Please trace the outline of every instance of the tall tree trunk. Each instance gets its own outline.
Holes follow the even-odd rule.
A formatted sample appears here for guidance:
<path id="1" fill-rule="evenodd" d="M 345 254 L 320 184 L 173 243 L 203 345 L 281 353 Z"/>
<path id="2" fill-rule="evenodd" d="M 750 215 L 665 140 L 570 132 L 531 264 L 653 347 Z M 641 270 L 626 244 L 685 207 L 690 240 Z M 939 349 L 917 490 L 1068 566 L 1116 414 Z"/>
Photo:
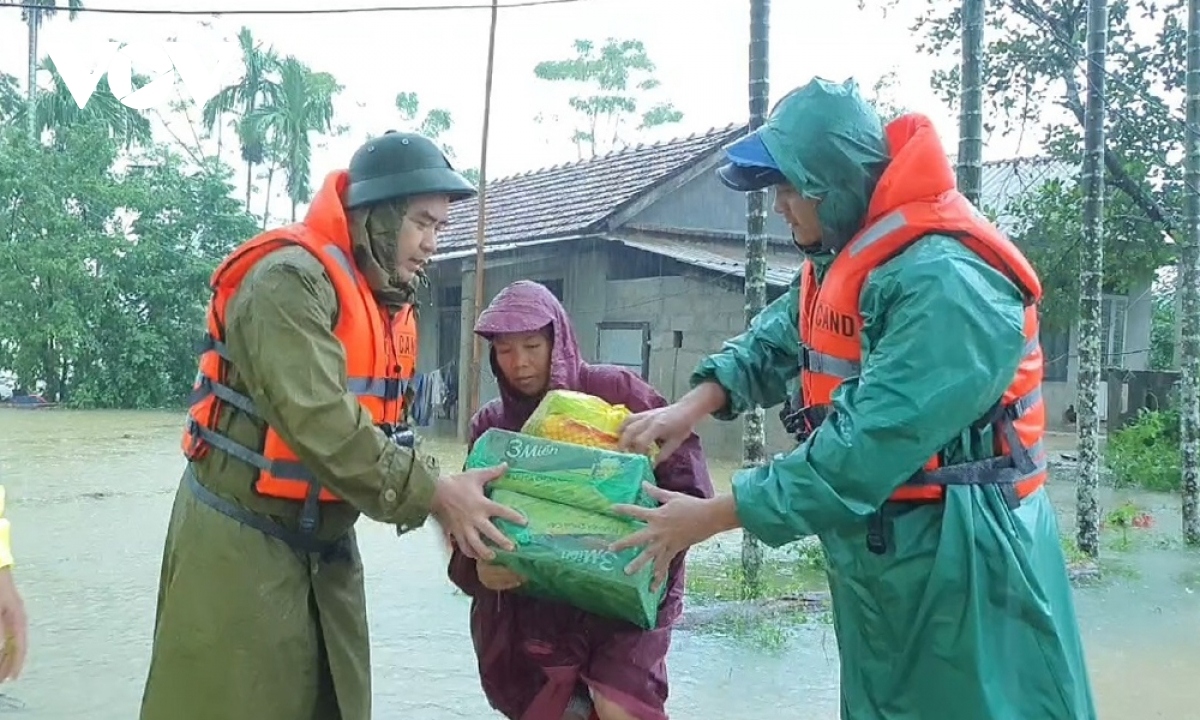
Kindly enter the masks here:
<path id="1" fill-rule="evenodd" d="M 1106 43 L 1108 18 L 1107 0 L 1087 0 L 1087 88 L 1084 129 L 1084 153 L 1082 174 L 1084 235 L 1081 253 L 1080 284 L 1079 376 L 1078 387 L 1079 477 L 1077 487 L 1077 543 L 1082 552 L 1093 558 L 1099 555 L 1099 512 L 1097 494 L 1100 469 L 1098 398 L 1102 363 L 1101 350 L 1101 317 L 1103 270 L 1103 200 L 1104 188 Z"/>
<path id="2" fill-rule="evenodd" d="M 264 203 L 264 211 L 262 223 L 262 229 L 265 231 L 269 222 L 269 209 L 271 201 L 271 194 L 274 174 L 276 169 L 276 163 L 271 163 L 268 167 L 266 189 Z"/>
<path id="3" fill-rule="evenodd" d="M 253 187 L 253 173 L 254 163 L 247 161 L 246 166 L 246 178 L 247 184 L 245 202 L 245 206 L 246 212 L 250 213 L 250 206 Z"/>
<path id="4" fill-rule="evenodd" d="M 27 17 L 28 43 L 27 118 L 27 125 L 30 138 L 35 142 L 38 138 L 37 125 L 37 70 L 39 49 L 38 44 L 38 34 L 42 10 L 31 8 L 26 9 Z"/>
<path id="5" fill-rule="evenodd" d="M 982 76 L 985 0 L 963 0 L 962 19 L 962 74 L 960 108 L 960 135 L 957 168 L 957 183 L 960 190 L 972 204 L 978 206 L 980 201 L 983 138 L 982 105 Z"/>
<path id="6" fill-rule="evenodd" d="M 1200 546 L 1200 476 L 1200 342 L 1200 0 L 1188 0 L 1188 15 L 1185 150 L 1185 210 L 1186 216 L 1177 290 L 1182 299 L 1182 319 L 1183 323 L 1181 361 L 1183 396 L 1181 415 L 1182 515 L 1184 541 L 1189 546 Z"/>
<path id="7" fill-rule="evenodd" d="M 765 223 L 766 219 L 767 190 L 760 190 L 747 194 L 746 264 L 745 269 L 745 318 L 747 327 L 766 305 Z M 765 119 L 769 94 L 769 0 L 750 0 L 749 89 L 749 127 L 751 132 L 761 126 Z M 764 417 L 763 408 L 755 406 L 744 418 L 743 449 L 743 468 L 759 467 L 766 464 Z M 748 532 L 743 530 L 742 545 L 742 564 L 744 583 L 744 594 L 748 597 L 757 597 L 761 592 L 761 570 L 763 551 L 760 542 Z"/>

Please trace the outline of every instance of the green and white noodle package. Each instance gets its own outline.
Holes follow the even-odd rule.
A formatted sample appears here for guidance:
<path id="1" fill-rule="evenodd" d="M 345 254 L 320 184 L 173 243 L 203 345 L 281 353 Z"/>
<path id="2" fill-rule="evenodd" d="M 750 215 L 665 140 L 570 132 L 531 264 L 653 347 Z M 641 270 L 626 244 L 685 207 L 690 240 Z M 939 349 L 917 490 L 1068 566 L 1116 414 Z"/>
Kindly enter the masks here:
<path id="1" fill-rule="evenodd" d="M 644 526 L 642 522 L 614 514 L 610 508 L 615 504 L 631 504 L 653 508 L 658 503 L 645 493 L 642 482 L 656 482 L 648 457 L 553 441 L 494 428 L 479 437 L 467 459 L 467 468 L 489 467 L 506 461 L 509 471 L 490 485 L 492 500 L 521 512 L 528 520 L 526 527 L 495 519 L 498 528 L 517 545 L 512 552 L 496 549 L 496 563 L 515 571 L 527 581 L 516 591 L 560 601 L 602 616 L 624 620 L 646 629 L 654 627 L 666 586 L 651 591 L 652 571 L 650 565 L 631 576 L 623 569 L 641 552 L 638 548 L 615 553 L 606 548 L 612 542 Z"/>

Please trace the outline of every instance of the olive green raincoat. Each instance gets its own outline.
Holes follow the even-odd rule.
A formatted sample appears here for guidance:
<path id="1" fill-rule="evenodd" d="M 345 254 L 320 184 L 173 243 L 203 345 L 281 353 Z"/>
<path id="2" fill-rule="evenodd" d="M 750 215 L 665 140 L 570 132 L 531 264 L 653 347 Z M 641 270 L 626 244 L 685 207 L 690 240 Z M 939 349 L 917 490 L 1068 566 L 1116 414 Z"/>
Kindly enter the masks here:
<path id="1" fill-rule="evenodd" d="M 816 534 L 826 550 L 840 660 L 843 720 L 1090 720 L 1096 718 L 1054 511 L 1045 490 L 1039 490 L 1013 511 L 997 487 L 950 486 L 944 504 L 886 506 L 888 550 L 880 556 L 867 549 L 867 520 L 908 476 L 943 447 L 950 463 L 980 458 L 992 442 L 965 428 L 988 411 L 1010 381 L 1024 350 L 1022 297 L 1010 281 L 953 238 L 931 234 L 871 274 L 861 294 L 863 353 L 861 376 L 844 384 L 833 396 L 833 413 L 805 443 L 762 468 L 738 472 L 732 486 L 743 527 L 772 547 Z M 873 181 L 862 182 L 863 168 L 887 148 L 878 121 L 862 101 L 846 102 L 851 87 L 814 82 L 783 103 L 764 127 L 763 140 L 786 177 L 805 195 L 824 198 L 819 211 L 828 244 L 836 249 L 860 227 Z M 691 382 L 716 381 L 726 389 L 730 403 L 716 417 L 730 420 L 757 403 L 768 408 L 781 403 L 798 371 L 798 283 L 758 315 L 750 329 L 698 365 Z M 828 253 L 813 257 L 821 275 L 831 259 Z M 806 141 L 834 127 L 839 137 Z"/>
<path id="2" fill-rule="evenodd" d="M 251 397 L 259 410 L 291 447 L 318 461 L 307 463 L 322 483 L 348 503 L 323 504 L 318 538 L 328 540 L 348 535 L 348 557 L 326 559 L 298 553 L 279 540 L 236 521 L 198 501 L 185 482 L 178 491 L 167 532 L 157 609 L 153 651 L 140 720 L 368 720 L 371 716 L 369 644 L 362 568 L 352 529 L 360 512 L 405 532 L 424 524 L 439 470 L 435 461 L 390 443 L 346 389 L 344 350 L 331 330 L 338 305 L 333 287 L 318 260 L 303 249 L 291 247 L 272 252 L 253 267 L 227 308 L 227 342 L 234 369 L 229 385 Z M 217 495 L 296 531 L 301 503 L 258 496 L 251 491 L 254 470 L 214 449 L 192 467 L 200 483 Z M 249 447 L 259 446 L 264 428 L 248 416 L 226 410 L 220 430 Z M 356 256 L 365 239 L 365 233 L 355 233 Z"/>

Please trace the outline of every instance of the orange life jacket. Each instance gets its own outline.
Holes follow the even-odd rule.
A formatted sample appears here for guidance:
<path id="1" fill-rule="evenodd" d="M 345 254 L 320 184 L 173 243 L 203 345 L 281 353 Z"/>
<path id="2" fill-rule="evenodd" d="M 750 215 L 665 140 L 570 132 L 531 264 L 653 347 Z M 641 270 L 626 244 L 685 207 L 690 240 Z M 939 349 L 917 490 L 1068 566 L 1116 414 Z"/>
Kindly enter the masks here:
<path id="1" fill-rule="evenodd" d="M 803 399 L 809 407 L 826 408 L 835 389 L 844 381 L 857 377 L 860 371 L 862 318 L 859 305 L 860 295 L 869 273 L 924 236 L 935 233 L 953 236 L 1013 281 L 1025 296 L 1025 353 L 1013 379 L 991 412 L 975 425 L 979 430 L 990 423 L 995 429 L 995 458 L 945 467 L 941 456 L 935 456 L 890 498 L 894 501 L 935 501 L 943 498 L 945 485 L 994 483 L 1015 486 L 1016 498 L 1023 498 L 1041 487 L 1046 480 L 1045 409 L 1041 393 L 1043 358 L 1038 337 L 1037 301 L 1041 298 L 1041 286 L 1035 272 L 1020 250 L 986 219 L 955 189 L 933 199 L 902 204 L 874 220 L 838 252 L 819 285 L 812 261 L 806 262 L 801 274 L 799 324 L 802 357 L 801 380 Z"/>
<path id="2" fill-rule="evenodd" d="M 334 502 L 341 499 L 325 489 L 275 431 L 268 427 L 260 448 L 247 448 L 217 431 L 216 425 L 223 407 L 227 405 L 259 418 L 251 399 L 226 385 L 230 361 L 224 342 L 226 307 L 250 269 L 267 254 L 288 245 L 299 245 L 319 259 L 334 287 L 339 305 L 334 333 L 345 349 L 348 389 L 379 426 L 390 429 L 403 423 L 406 390 L 416 368 L 417 331 L 414 307 L 406 306 L 392 315 L 376 301 L 365 278 L 351 262 L 352 252 L 340 195 L 346 181 L 344 172 L 331 174 L 304 222 L 262 233 L 234 250 L 213 274 L 211 281 L 213 296 L 207 312 L 207 332 L 200 348 L 199 369 L 182 440 L 183 453 L 190 460 L 198 460 L 214 447 L 259 469 L 253 488 L 259 495 L 294 500 Z"/>

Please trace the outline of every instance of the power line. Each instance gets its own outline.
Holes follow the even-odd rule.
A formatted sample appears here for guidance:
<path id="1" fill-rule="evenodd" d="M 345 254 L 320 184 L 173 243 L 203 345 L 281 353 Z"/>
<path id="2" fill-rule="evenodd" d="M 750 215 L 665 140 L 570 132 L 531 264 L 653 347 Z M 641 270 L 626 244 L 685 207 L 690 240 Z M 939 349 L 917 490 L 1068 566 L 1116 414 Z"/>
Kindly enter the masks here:
<path id="1" fill-rule="evenodd" d="M 104 8 L 85 6 L 68 11 L 72 13 L 89 13 L 123 15 L 199 16 L 246 15 L 332 15 L 404 12 L 415 11 L 491 10 L 490 4 L 443 4 L 439 5 L 418 5 L 280 9 L 247 9 L 225 10 L 212 9 L 198 10 L 170 9 Z M 498 6 L 501 10 L 519 8 L 574 4 L 586 0 L 515 0 Z M 61 6 L 13 4 L 0 2 L 0 8 L 62 12 L 68 9 Z"/>

